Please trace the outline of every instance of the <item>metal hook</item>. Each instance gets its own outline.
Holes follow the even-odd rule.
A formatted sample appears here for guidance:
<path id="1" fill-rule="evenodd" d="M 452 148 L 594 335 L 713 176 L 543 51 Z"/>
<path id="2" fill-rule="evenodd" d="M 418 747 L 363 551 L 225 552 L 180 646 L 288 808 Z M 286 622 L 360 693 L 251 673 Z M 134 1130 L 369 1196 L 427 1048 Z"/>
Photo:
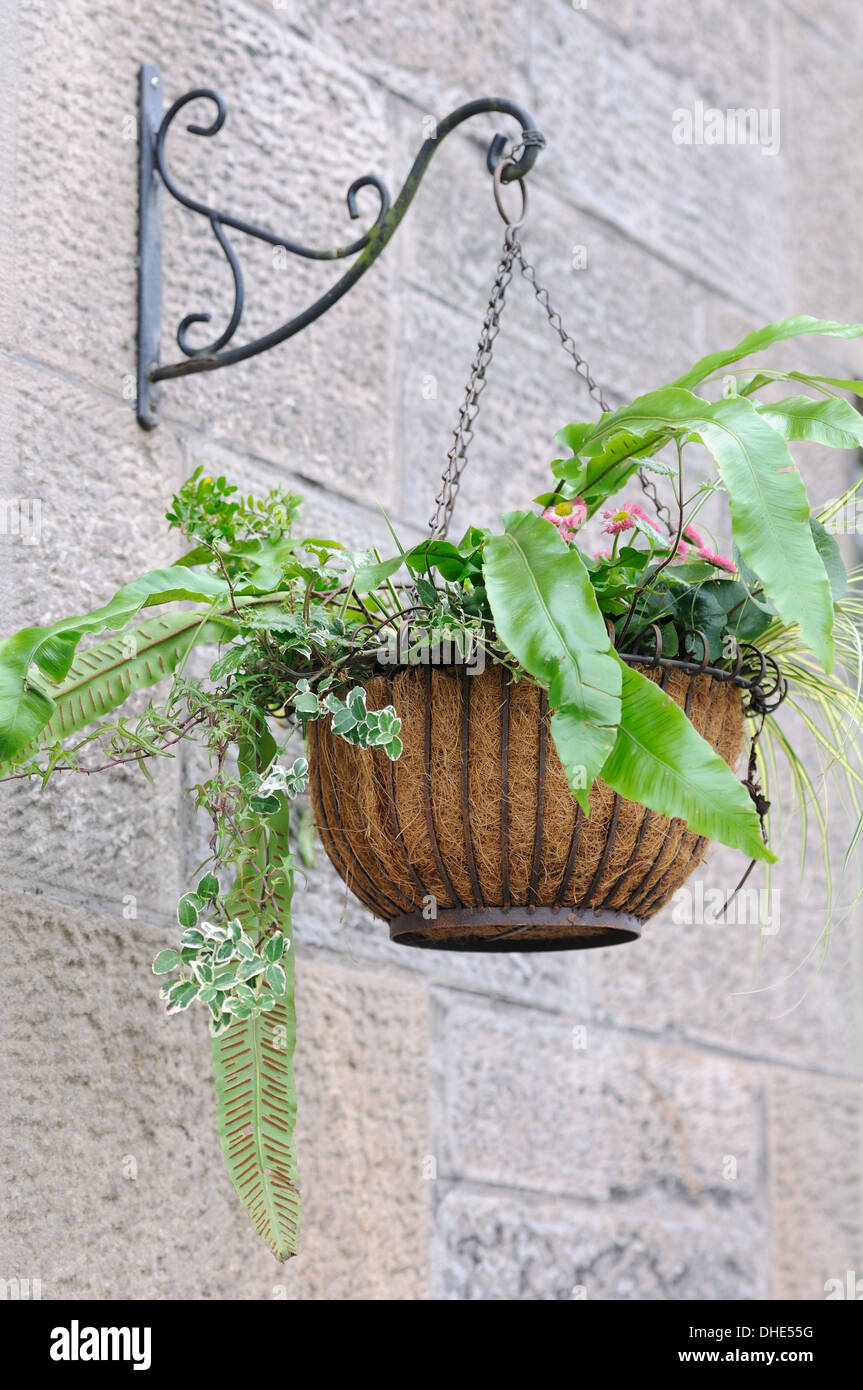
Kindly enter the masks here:
<path id="1" fill-rule="evenodd" d="M 515 166 L 515 161 L 509 158 L 500 161 L 493 170 L 493 188 L 495 203 L 499 213 L 506 226 L 506 240 L 510 244 L 515 234 L 524 224 L 527 215 L 528 199 L 527 188 L 523 175 L 517 180 L 521 193 L 522 204 L 520 217 L 516 220 L 511 219 L 503 205 L 502 192 L 502 183 L 506 169 Z"/>
<path id="2" fill-rule="evenodd" d="M 446 136 L 469 118 L 495 112 L 514 118 L 521 128 L 513 149 L 507 135 L 495 134 L 488 148 L 486 164 L 494 179 L 496 201 L 507 226 L 507 240 L 512 248 L 526 211 L 524 179 L 546 142 L 529 111 L 505 98 L 480 98 L 455 109 L 440 121 L 422 144 L 396 200 L 392 204 L 386 187 L 378 175 L 364 175 L 353 182 L 347 194 L 348 214 L 354 220 L 358 214 L 357 192 L 372 187 L 380 203 L 369 230 L 349 244 L 327 249 L 309 247 L 198 200 L 183 191 L 172 176 L 166 157 L 167 136 L 173 121 L 192 101 L 209 101 L 215 111 L 211 123 L 193 122 L 186 127 L 194 136 L 215 136 L 225 125 L 227 107 L 221 96 L 210 88 L 196 88 L 177 99 L 163 116 L 161 76 L 155 64 L 145 63 L 140 72 L 138 418 L 144 428 L 153 428 L 159 421 L 159 382 L 242 362 L 287 340 L 323 315 L 355 285 L 383 251 L 408 210 L 428 166 Z M 206 218 L 229 265 L 234 284 L 234 305 L 225 329 L 215 340 L 195 349 L 188 338 L 190 326 L 210 321 L 203 311 L 187 315 L 179 326 L 177 340 L 185 360 L 162 365 L 160 356 L 162 277 L 161 272 L 161 196 L 164 189 L 191 212 Z M 241 265 L 229 239 L 228 229 L 262 241 L 291 255 L 314 260 L 341 260 L 356 256 L 350 268 L 315 301 L 279 327 L 239 346 L 231 346 L 245 307 Z M 510 223 L 501 203 L 500 184 L 515 181 L 522 183 L 522 214 L 519 221 Z"/>

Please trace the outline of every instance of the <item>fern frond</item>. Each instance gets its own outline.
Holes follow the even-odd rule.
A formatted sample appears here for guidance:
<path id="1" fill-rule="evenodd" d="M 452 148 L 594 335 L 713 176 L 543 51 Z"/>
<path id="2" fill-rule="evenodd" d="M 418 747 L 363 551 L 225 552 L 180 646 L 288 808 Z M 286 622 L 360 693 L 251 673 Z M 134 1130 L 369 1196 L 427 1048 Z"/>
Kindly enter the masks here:
<path id="1" fill-rule="evenodd" d="M 293 881 L 289 841 L 290 812 L 283 794 L 279 794 L 283 809 L 256 824 L 245 837 L 246 851 L 226 903 L 229 914 L 239 919 L 251 937 L 260 940 L 278 927 L 290 942 L 280 962 L 287 978 L 284 993 L 274 1010 L 239 1022 L 211 1039 L 217 1102 L 217 1119 L 222 1149 L 235 1190 L 248 1210 L 253 1226 L 280 1262 L 297 1253 L 300 1221 L 297 1161 L 293 1138 L 296 1107 L 293 1061 L 296 1032 L 294 1001 L 294 949 L 289 926 Z"/>

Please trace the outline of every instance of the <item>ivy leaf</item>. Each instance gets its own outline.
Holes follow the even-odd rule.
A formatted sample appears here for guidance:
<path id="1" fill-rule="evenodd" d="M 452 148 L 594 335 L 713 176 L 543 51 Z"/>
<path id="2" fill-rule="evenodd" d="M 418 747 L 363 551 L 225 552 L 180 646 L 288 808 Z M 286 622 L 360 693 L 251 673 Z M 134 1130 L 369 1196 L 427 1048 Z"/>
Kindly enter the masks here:
<path id="1" fill-rule="evenodd" d="M 421 602 L 425 608 L 435 608 L 440 598 L 438 591 L 430 581 L 417 576 L 414 581 L 416 590 Z"/>
<path id="2" fill-rule="evenodd" d="M 268 962 L 277 962 L 281 959 L 286 947 L 286 939 L 282 932 L 277 932 L 265 942 L 262 949 L 261 954 L 264 960 Z"/>
<path id="3" fill-rule="evenodd" d="M 191 893 L 182 896 L 178 902 L 177 915 L 180 925 L 188 928 L 195 927 L 204 905 L 195 894 Z"/>
<path id="4" fill-rule="evenodd" d="M 265 979 L 267 983 L 277 997 L 281 997 L 284 993 L 286 988 L 286 976 L 285 971 L 280 964 L 273 963 L 266 966 Z"/>
<path id="5" fill-rule="evenodd" d="M 200 987 L 195 982 L 187 981 L 179 984 L 169 997 L 167 1013 L 173 1015 L 188 1008 L 198 995 Z"/>
<path id="6" fill-rule="evenodd" d="M 217 878 L 213 873 L 208 873 L 203 876 L 197 885 L 196 896 L 204 903 L 208 902 L 215 897 L 216 897 L 219 891 L 219 883 Z"/>
<path id="7" fill-rule="evenodd" d="M 174 949 L 167 949 L 158 953 L 153 963 L 152 969 L 154 974 L 159 975 L 166 974 L 175 969 L 179 964 L 180 957 L 178 952 Z"/>
<path id="8" fill-rule="evenodd" d="M 266 967 L 265 962 L 257 956 L 253 959 L 242 960 L 237 968 L 236 977 L 237 980 L 245 981 L 254 977 L 264 971 Z"/>

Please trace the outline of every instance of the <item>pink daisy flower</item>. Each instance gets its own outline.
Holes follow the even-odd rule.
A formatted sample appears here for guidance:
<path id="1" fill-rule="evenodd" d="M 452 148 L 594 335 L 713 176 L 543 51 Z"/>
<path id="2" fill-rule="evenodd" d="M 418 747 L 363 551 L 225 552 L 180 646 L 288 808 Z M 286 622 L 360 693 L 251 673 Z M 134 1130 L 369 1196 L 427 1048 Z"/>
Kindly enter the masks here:
<path id="1" fill-rule="evenodd" d="M 607 525 L 602 528 L 604 533 L 615 535 L 634 529 L 635 524 L 632 518 L 635 517 L 649 525 L 661 535 L 661 529 L 638 503 L 624 503 L 618 510 L 605 510 L 602 514 L 607 520 Z"/>
<path id="2" fill-rule="evenodd" d="M 626 505 L 629 512 L 645 522 L 655 529 L 658 533 L 662 534 L 661 529 L 657 523 L 649 516 L 639 504 L 635 503 L 631 503 Z"/>
<path id="3" fill-rule="evenodd" d="M 633 529 L 635 524 L 632 519 L 631 510 L 625 506 L 617 511 L 605 510 L 602 514 L 607 519 L 607 523 L 602 529 L 604 534 L 616 535 L 627 532 Z"/>
<path id="4" fill-rule="evenodd" d="M 612 559 L 612 552 L 606 549 L 602 549 L 595 552 L 593 558 L 598 559 L 607 558 Z"/>
<path id="5" fill-rule="evenodd" d="M 561 499 L 557 502 L 551 504 L 543 511 L 542 516 L 556 526 L 565 540 L 571 541 L 580 527 L 586 521 L 588 510 L 587 505 L 581 497 L 571 499 Z"/>
<path id="6" fill-rule="evenodd" d="M 736 567 L 732 561 L 725 557 L 711 550 L 704 545 L 698 549 L 697 553 L 698 557 L 732 574 L 736 573 Z"/>

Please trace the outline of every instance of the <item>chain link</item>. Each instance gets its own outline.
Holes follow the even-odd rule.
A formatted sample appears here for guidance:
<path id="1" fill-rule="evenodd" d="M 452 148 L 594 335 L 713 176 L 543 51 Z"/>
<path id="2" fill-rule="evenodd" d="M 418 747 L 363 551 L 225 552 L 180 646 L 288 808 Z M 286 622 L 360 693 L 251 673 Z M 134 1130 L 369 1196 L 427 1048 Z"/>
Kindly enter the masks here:
<path id="1" fill-rule="evenodd" d="M 603 413 L 611 412 L 612 407 L 607 403 L 601 388 L 593 378 L 588 364 L 578 351 L 573 339 L 564 328 L 560 314 L 551 303 L 548 290 L 539 282 L 535 268 L 526 259 L 519 243 L 516 248 L 516 257 L 522 274 L 529 282 L 539 303 L 545 311 L 549 325 L 559 338 L 562 346 L 572 359 L 577 373 L 586 381 L 589 393 L 599 406 Z"/>
<path id="2" fill-rule="evenodd" d="M 493 345 L 498 333 L 507 289 L 512 279 L 514 261 L 533 290 L 536 298 L 544 310 L 549 324 L 572 361 L 576 371 L 586 383 L 589 393 L 604 414 L 613 410 L 591 373 L 589 365 L 564 327 L 561 316 L 551 302 L 548 290 L 540 283 L 535 268 L 526 258 L 520 243 L 516 225 L 510 222 L 506 227 L 504 247 L 489 299 L 481 333 L 447 460 L 447 465 L 442 475 L 442 486 L 435 499 L 436 509 L 429 522 L 431 533 L 444 539 L 447 534 L 467 459 L 467 449 L 473 438 L 473 426 L 479 410 L 479 399 L 486 382 L 486 373 L 493 356 Z M 639 468 L 638 473 L 640 485 L 671 536 L 676 533 L 669 508 L 660 498 L 655 483 Z M 524 132 L 521 143 L 509 154 L 510 161 L 530 142 L 534 132 Z"/>
<path id="3" fill-rule="evenodd" d="M 442 486 L 436 497 L 436 509 L 429 522 L 431 533 L 444 539 L 447 534 L 467 457 L 467 449 L 473 437 L 473 425 L 479 410 L 479 400 L 486 383 L 486 373 L 493 356 L 493 345 L 498 333 L 507 289 L 512 279 L 512 267 L 517 248 L 517 239 L 508 233 L 491 291 L 478 343 L 457 424 L 453 432 L 453 442 L 447 454 L 447 465 L 442 475 Z"/>

